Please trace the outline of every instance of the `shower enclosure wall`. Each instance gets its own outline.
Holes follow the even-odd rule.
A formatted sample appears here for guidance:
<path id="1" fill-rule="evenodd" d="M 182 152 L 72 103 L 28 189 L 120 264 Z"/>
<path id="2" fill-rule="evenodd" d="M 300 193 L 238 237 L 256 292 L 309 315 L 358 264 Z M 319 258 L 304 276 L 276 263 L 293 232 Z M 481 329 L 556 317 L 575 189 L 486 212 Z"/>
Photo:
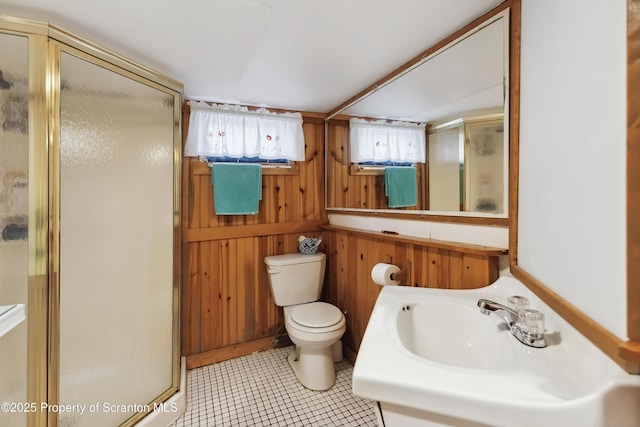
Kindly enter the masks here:
<path id="1" fill-rule="evenodd" d="M 134 425 L 149 414 L 176 413 L 180 407 L 166 403 L 178 392 L 180 376 L 179 333 L 180 188 L 181 140 L 180 115 L 183 85 L 49 24 L 0 16 L 0 306 L 24 304 L 27 318 L 0 337 L 0 426 L 97 426 Z"/>

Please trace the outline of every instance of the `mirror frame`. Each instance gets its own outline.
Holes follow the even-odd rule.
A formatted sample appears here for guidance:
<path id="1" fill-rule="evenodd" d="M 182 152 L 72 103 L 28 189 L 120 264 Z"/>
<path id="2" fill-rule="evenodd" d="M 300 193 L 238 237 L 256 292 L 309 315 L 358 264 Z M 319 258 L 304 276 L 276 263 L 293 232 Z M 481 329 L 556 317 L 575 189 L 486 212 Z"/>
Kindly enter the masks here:
<path id="1" fill-rule="evenodd" d="M 435 44 L 344 102 L 329 112 L 325 119 L 325 138 L 328 138 L 328 124 L 330 120 L 340 118 L 341 112 L 396 79 L 427 61 L 434 55 L 447 48 L 458 40 L 468 35 L 476 29 L 480 28 L 498 15 L 506 13 L 509 20 L 508 67 L 509 72 L 508 101 L 504 106 L 505 116 L 505 124 L 509 130 L 509 140 L 506 145 L 510 151 L 508 161 L 509 167 L 507 185 L 505 190 L 508 195 L 508 207 L 505 211 L 503 216 L 486 216 L 473 212 L 449 212 L 421 210 L 407 211 L 374 210 L 353 208 L 325 207 L 328 212 L 351 215 L 385 217 L 400 219 L 424 220 L 436 222 L 465 223 L 464 224 L 509 226 L 513 211 L 510 200 L 514 197 L 512 190 L 512 154 L 513 148 L 511 141 L 513 134 L 514 116 L 511 111 L 516 100 L 515 94 L 519 86 L 519 75 L 516 86 L 514 83 L 514 67 L 519 66 L 519 56 L 517 66 L 514 61 L 514 44 L 512 40 L 514 33 L 514 27 L 511 16 L 511 7 L 513 0 L 507 0 Z M 325 161 L 325 204 L 328 199 L 327 194 L 327 178 Z M 329 143 L 325 141 L 325 148 Z"/>

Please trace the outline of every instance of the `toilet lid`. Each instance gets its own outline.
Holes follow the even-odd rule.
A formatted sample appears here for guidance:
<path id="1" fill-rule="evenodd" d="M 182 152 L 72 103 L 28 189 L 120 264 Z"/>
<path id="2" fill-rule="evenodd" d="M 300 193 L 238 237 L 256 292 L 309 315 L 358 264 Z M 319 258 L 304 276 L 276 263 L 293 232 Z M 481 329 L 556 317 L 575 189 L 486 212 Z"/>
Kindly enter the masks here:
<path id="1" fill-rule="evenodd" d="M 315 303 L 304 304 L 293 309 L 290 315 L 291 320 L 303 326 L 315 328 L 324 328 L 338 324 L 342 319 L 342 314 L 338 308 L 330 304 L 322 302 L 313 302 Z"/>

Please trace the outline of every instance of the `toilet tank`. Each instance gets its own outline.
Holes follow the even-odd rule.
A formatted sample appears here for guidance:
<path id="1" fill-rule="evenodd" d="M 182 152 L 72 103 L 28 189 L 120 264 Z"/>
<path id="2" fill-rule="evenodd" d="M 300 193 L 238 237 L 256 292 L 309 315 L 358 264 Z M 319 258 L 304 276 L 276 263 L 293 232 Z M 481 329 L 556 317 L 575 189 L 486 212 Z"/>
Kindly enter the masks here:
<path id="1" fill-rule="evenodd" d="M 311 255 L 306 255 L 295 253 L 282 255 L 268 256 L 264 259 L 267 269 L 272 296 L 277 306 L 286 306 L 317 301 L 320 297 L 324 278 L 326 258 L 324 253 L 318 253 Z"/>

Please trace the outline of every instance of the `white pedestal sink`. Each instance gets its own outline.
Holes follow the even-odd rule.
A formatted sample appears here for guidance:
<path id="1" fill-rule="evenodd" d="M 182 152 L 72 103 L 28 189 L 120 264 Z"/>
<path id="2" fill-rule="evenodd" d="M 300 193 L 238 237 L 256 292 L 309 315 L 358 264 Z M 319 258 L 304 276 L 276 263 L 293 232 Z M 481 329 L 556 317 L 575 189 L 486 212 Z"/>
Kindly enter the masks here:
<path id="1" fill-rule="evenodd" d="M 503 277 L 487 288 L 471 290 L 449 290 L 387 286 L 380 292 L 358 354 L 353 374 L 353 393 L 380 402 L 386 426 L 438 426 L 477 427 L 481 426 L 634 427 L 640 426 L 640 377 L 628 374 L 544 304 L 523 285 L 513 277 Z M 504 303 L 510 295 L 522 295 L 530 298 L 532 307 L 544 312 L 547 321 L 546 336 L 548 347 L 532 349 L 516 340 L 499 316 L 482 314 L 476 306 L 478 299 L 485 298 Z"/>

